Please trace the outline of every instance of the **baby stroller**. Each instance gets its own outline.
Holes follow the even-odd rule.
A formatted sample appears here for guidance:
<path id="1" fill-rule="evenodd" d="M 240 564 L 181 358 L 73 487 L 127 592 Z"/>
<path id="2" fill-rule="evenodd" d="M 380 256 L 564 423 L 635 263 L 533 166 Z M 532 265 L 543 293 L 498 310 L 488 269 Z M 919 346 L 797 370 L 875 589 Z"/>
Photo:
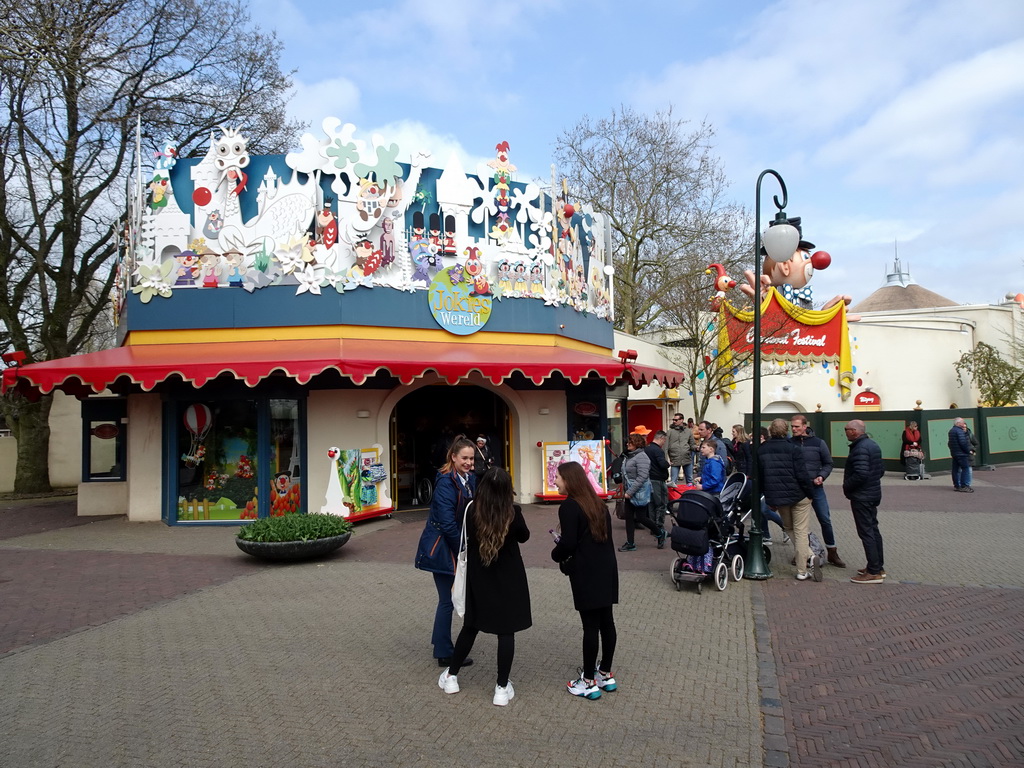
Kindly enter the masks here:
<path id="1" fill-rule="evenodd" d="M 746 479 L 740 474 L 740 479 L 732 484 L 735 488 L 727 494 L 729 483 L 722 493 L 731 511 L 727 511 L 721 498 L 700 490 L 688 490 L 669 504 L 668 511 L 675 522 L 670 535 L 672 549 L 678 554 L 670 564 L 669 575 L 678 591 L 684 582 L 695 583 L 700 595 L 703 582 L 711 575 L 718 590 L 722 591 L 727 587 L 730 573 L 737 582 L 744 576 L 742 525 L 736 516 L 742 516 L 739 499 Z"/>
<path id="2" fill-rule="evenodd" d="M 734 531 L 730 539 L 730 554 L 740 553 L 745 555 L 747 551 L 747 539 L 746 532 L 751 526 L 751 485 L 748 478 L 744 473 L 736 472 L 729 476 L 720 495 L 723 506 L 723 510 L 733 526 Z M 771 549 L 767 544 L 763 544 L 762 551 L 766 564 L 771 562 Z M 762 534 L 766 535 L 768 520 L 762 520 Z"/>
<path id="3" fill-rule="evenodd" d="M 923 473 L 923 452 L 919 449 L 914 447 L 904 451 L 905 477 L 906 480 L 921 480 Z"/>

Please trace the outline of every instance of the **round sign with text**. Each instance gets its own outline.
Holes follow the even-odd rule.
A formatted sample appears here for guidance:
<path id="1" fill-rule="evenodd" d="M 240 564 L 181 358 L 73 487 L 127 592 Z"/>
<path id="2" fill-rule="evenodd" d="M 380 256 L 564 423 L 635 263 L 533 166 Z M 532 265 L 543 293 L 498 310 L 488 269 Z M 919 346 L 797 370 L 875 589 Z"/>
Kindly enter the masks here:
<path id="1" fill-rule="evenodd" d="M 490 294 L 479 294 L 474 289 L 474 284 L 466 279 L 460 265 L 442 270 L 433 278 L 428 291 L 430 311 L 436 322 L 448 332 L 459 335 L 469 335 L 482 329 L 489 319 L 492 307 L 492 298 Z"/>

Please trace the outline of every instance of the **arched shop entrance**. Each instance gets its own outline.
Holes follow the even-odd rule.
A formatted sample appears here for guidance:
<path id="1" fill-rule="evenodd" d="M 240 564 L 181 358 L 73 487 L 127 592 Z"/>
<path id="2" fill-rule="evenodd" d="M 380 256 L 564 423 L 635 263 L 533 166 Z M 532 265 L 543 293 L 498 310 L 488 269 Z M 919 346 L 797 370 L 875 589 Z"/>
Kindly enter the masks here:
<path id="1" fill-rule="evenodd" d="M 479 386 L 430 385 L 420 388 L 404 397 L 395 407 L 391 420 L 392 444 L 394 448 L 394 465 L 397 469 L 397 483 L 391 494 L 399 509 L 428 506 L 437 469 L 444 461 L 447 448 L 454 436 L 461 433 L 474 440 L 480 433 L 486 436 L 496 464 L 509 469 L 509 408 L 497 394 Z"/>

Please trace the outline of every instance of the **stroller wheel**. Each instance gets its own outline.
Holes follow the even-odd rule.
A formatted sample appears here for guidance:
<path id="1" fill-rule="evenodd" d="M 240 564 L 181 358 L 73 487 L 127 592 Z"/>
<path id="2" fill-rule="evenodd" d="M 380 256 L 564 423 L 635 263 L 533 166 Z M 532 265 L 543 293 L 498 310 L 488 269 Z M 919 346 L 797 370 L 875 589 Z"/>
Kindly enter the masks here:
<path id="1" fill-rule="evenodd" d="M 676 586 L 677 592 L 681 587 L 681 581 L 677 575 L 678 569 L 681 565 L 682 558 L 676 557 L 670 562 L 669 575 L 671 580 Z"/>
<path id="2" fill-rule="evenodd" d="M 728 584 L 728 569 L 725 562 L 719 562 L 715 569 L 714 574 L 715 582 L 716 586 L 719 591 L 724 591 Z"/>
<path id="3" fill-rule="evenodd" d="M 737 553 L 732 559 L 731 564 L 731 573 L 734 580 L 738 582 L 743 578 L 745 567 L 743 556 Z"/>
<path id="4" fill-rule="evenodd" d="M 771 559 L 772 549 L 767 546 L 763 546 L 763 555 L 766 565 L 770 565 Z"/>
<path id="5" fill-rule="evenodd" d="M 698 595 L 702 594 L 702 582 L 698 581 L 696 586 Z"/>

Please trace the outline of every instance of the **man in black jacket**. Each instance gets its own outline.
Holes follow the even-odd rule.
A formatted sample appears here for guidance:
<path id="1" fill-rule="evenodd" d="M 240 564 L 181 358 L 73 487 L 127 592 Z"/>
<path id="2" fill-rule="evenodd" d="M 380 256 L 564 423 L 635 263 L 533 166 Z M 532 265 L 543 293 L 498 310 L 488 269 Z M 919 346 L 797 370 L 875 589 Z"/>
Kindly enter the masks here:
<path id="1" fill-rule="evenodd" d="M 813 577 L 814 581 L 822 581 L 821 558 L 811 555 L 808 538 L 812 496 L 814 487 L 801 448 L 787 439 L 789 426 L 785 419 L 774 419 L 768 428 L 769 438 L 758 449 L 758 463 L 759 481 L 766 503 L 777 510 L 783 522 L 783 528 L 791 536 L 796 548 L 797 580 L 804 580 Z M 807 573 L 808 562 L 811 566 L 811 573 Z"/>
<path id="2" fill-rule="evenodd" d="M 877 507 L 881 500 L 881 481 L 884 471 L 880 448 L 866 433 L 864 422 L 860 420 L 852 420 L 845 427 L 846 436 L 850 443 L 849 452 L 844 470 L 843 487 L 844 494 L 850 501 L 858 534 L 862 541 L 868 565 L 850 579 L 855 583 L 881 583 L 885 578 L 883 543 L 877 520 Z"/>
<path id="3" fill-rule="evenodd" d="M 657 430 L 654 435 L 651 443 L 644 448 L 650 459 L 649 479 L 652 485 L 651 500 L 649 507 L 651 519 L 658 525 L 659 531 L 657 535 L 657 545 L 658 549 L 663 549 L 666 537 L 664 526 L 664 520 L 667 509 L 667 482 L 669 475 L 669 465 L 664 450 L 667 439 L 667 433 L 663 430 Z"/>
<path id="4" fill-rule="evenodd" d="M 957 417 L 949 432 L 947 443 L 952 460 L 952 477 L 955 491 L 973 493 L 974 491 L 971 485 L 972 475 L 971 464 L 975 451 L 970 439 L 968 427 L 964 419 Z"/>
<path id="5" fill-rule="evenodd" d="M 838 554 L 833 528 L 830 517 L 830 508 L 823 484 L 833 470 L 833 461 L 827 445 L 823 440 L 815 435 L 809 424 L 807 417 L 802 414 L 797 414 L 791 418 L 792 442 L 801 447 L 814 488 L 811 498 L 813 509 L 821 528 L 823 538 L 827 553 L 827 563 L 840 568 L 845 568 L 846 564 Z"/>

